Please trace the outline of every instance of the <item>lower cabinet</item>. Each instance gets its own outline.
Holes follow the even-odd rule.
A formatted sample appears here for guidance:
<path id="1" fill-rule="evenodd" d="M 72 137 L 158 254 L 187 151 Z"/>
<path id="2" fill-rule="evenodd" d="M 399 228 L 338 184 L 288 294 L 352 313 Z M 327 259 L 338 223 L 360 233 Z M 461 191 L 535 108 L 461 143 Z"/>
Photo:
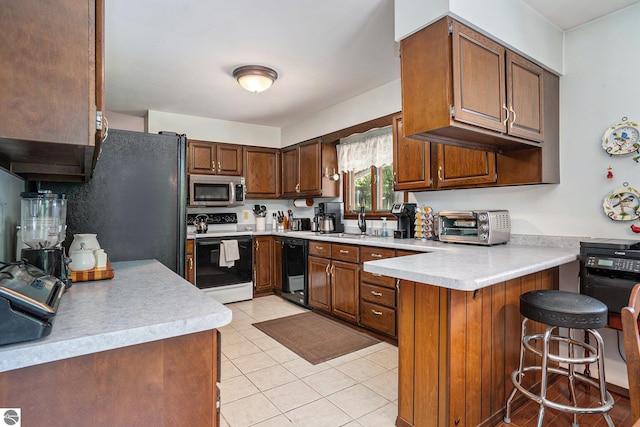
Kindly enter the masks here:
<path id="1" fill-rule="evenodd" d="M 309 245 L 309 304 L 313 307 L 319 309 L 353 323 L 358 323 L 359 290 L 358 286 L 360 270 L 359 261 L 359 247 L 351 245 L 333 244 L 323 242 L 311 241 Z"/>
<path id="2" fill-rule="evenodd" d="M 188 239 L 186 243 L 185 271 L 184 278 L 191 283 L 195 285 L 195 275 L 194 244 L 194 239 Z"/>
<path id="3" fill-rule="evenodd" d="M 271 267 L 272 271 L 272 284 L 273 288 L 276 292 L 281 293 L 282 289 L 283 280 L 282 279 L 282 261 L 283 245 L 282 238 L 278 236 L 272 238 L 272 263 Z"/>
<path id="4" fill-rule="evenodd" d="M 389 277 L 367 272 L 363 270 L 360 281 L 360 304 L 359 308 L 360 318 L 360 324 L 365 327 L 395 338 L 396 336 L 396 279 Z M 397 252 L 393 249 L 362 246 L 361 248 L 361 258 L 362 262 L 395 257 Z"/>
<path id="5" fill-rule="evenodd" d="M 269 292 L 273 290 L 272 260 L 273 240 L 272 236 L 256 236 L 253 240 L 253 260 L 254 266 L 253 270 L 254 276 L 254 294 Z"/>

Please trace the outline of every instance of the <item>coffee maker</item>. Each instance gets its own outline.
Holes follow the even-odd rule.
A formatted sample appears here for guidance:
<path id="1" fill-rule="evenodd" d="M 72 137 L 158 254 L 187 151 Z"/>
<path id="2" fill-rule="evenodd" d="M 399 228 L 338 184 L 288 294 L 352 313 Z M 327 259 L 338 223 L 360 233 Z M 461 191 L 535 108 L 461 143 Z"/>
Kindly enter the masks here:
<path id="1" fill-rule="evenodd" d="M 415 212 L 417 205 L 416 203 L 399 203 L 397 204 L 393 204 L 391 212 L 397 219 L 397 228 L 394 232 L 394 238 L 404 239 L 413 237 L 415 226 Z"/>
<path id="2" fill-rule="evenodd" d="M 66 228 L 67 199 L 65 194 L 54 194 L 49 190 L 41 190 L 37 192 L 21 192 L 21 222 L 20 229 L 22 243 L 29 247 L 21 250 L 21 259 L 42 270 L 47 274 L 54 276 L 64 283 L 67 288 L 71 285 L 68 265 L 70 261 L 62 244 L 65 238 Z"/>
<path id="3" fill-rule="evenodd" d="M 323 202 L 318 204 L 318 207 L 315 212 L 315 221 L 318 225 L 317 227 L 319 232 L 326 233 L 340 233 L 344 232 L 344 204 L 341 202 Z"/>

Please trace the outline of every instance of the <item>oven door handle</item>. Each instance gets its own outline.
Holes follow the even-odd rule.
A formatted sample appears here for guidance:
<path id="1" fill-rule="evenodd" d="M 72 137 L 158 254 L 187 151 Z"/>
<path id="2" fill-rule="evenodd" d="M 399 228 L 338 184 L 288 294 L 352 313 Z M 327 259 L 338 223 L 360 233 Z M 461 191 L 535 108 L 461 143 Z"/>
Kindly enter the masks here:
<path id="1" fill-rule="evenodd" d="M 196 245 L 199 246 L 207 246 L 220 245 L 221 243 L 221 239 L 211 240 L 203 241 L 199 241 L 197 238 L 196 241 Z"/>
<path id="2" fill-rule="evenodd" d="M 229 183 L 230 195 L 230 199 L 229 201 L 230 205 L 235 205 L 236 201 L 236 193 L 235 184 L 232 182 Z"/>

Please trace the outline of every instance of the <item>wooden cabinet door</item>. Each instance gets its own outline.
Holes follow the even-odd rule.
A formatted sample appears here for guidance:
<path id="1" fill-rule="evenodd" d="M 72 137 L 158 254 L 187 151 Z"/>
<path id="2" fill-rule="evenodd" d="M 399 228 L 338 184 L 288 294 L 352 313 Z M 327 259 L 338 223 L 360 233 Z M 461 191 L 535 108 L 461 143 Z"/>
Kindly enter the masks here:
<path id="1" fill-rule="evenodd" d="M 304 196 L 321 194 L 322 188 L 320 165 L 321 165 L 321 142 L 314 142 L 299 145 L 299 192 Z"/>
<path id="2" fill-rule="evenodd" d="M 331 311 L 331 278 L 330 274 L 331 262 L 329 259 L 310 256 L 308 259 L 308 275 L 309 297 L 309 303 L 312 307 L 320 309 L 327 312 Z"/>
<path id="3" fill-rule="evenodd" d="M 481 34 L 454 21 L 452 33 L 453 85 L 455 120 L 506 133 L 507 129 L 506 122 L 507 115 L 505 72 L 505 48 Z"/>
<path id="4" fill-rule="evenodd" d="M 229 144 L 219 144 L 218 142 L 216 150 L 216 173 L 219 175 L 242 176 L 243 172 L 242 161 L 242 146 Z"/>
<path id="5" fill-rule="evenodd" d="M 191 283 L 195 285 L 195 281 L 194 246 L 194 240 L 190 238 L 187 242 L 186 246 L 185 269 L 185 279 Z"/>
<path id="6" fill-rule="evenodd" d="M 404 137 L 402 121 L 402 115 L 400 114 L 393 117 L 393 154 L 394 188 L 396 191 L 405 190 L 420 190 L 432 188 L 431 170 L 430 142 L 424 141 Z"/>
<path id="7" fill-rule="evenodd" d="M 508 128 L 508 132 L 512 135 L 540 142 L 544 141 L 544 106 L 543 69 L 524 58 L 507 50 L 506 59 L 507 104 L 510 114 Z"/>
<path id="8" fill-rule="evenodd" d="M 282 192 L 284 196 L 296 196 L 299 192 L 300 185 L 299 184 L 299 157 L 298 146 L 282 149 Z"/>
<path id="9" fill-rule="evenodd" d="M 480 185 L 496 182 L 497 177 L 496 172 L 496 156 L 494 152 L 490 152 L 479 150 L 474 150 L 456 146 L 437 144 L 437 187 L 442 188 Z"/>
<path id="10" fill-rule="evenodd" d="M 333 260 L 331 268 L 332 290 L 332 313 L 337 316 L 354 323 L 358 322 L 359 302 L 359 265 L 355 264 L 338 261 Z"/>
<path id="11" fill-rule="evenodd" d="M 283 253 L 282 238 L 280 237 L 274 237 L 272 241 L 273 246 L 272 251 L 272 272 L 273 276 L 272 283 L 274 289 L 281 291 L 283 282 L 282 277 L 282 251 Z"/>
<path id="12" fill-rule="evenodd" d="M 188 172 L 195 174 L 215 174 L 216 166 L 215 162 L 216 154 L 216 144 L 211 142 L 192 140 L 188 140 Z"/>
<path id="13" fill-rule="evenodd" d="M 272 273 L 271 269 L 272 255 L 272 238 L 269 236 L 259 236 L 254 238 L 254 284 L 256 292 L 264 292 L 272 290 Z"/>
<path id="14" fill-rule="evenodd" d="M 266 148 L 254 147 L 245 147 L 244 151 L 246 198 L 278 198 L 280 195 L 280 154 L 279 150 Z"/>

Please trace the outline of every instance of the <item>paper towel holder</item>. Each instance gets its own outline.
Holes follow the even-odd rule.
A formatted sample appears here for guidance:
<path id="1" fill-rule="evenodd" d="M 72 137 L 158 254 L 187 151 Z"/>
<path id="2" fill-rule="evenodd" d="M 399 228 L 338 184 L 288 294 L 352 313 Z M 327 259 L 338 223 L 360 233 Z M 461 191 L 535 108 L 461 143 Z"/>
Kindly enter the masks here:
<path id="1" fill-rule="evenodd" d="M 334 181 L 339 181 L 340 177 L 338 173 L 336 173 L 336 169 L 334 167 L 333 172 L 330 176 L 328 167 L 325 167 L 324 176 L 325 178 L 330 179 Z"/>
<path id="2" fill-rule="evenodd" d="M 295 208 L 296 207 L 309 207 L 313 206 L 314 201 L 313 198 L 309 197 L 310 198 L 302 199 L 294 199 L 293 203 Z"/>

